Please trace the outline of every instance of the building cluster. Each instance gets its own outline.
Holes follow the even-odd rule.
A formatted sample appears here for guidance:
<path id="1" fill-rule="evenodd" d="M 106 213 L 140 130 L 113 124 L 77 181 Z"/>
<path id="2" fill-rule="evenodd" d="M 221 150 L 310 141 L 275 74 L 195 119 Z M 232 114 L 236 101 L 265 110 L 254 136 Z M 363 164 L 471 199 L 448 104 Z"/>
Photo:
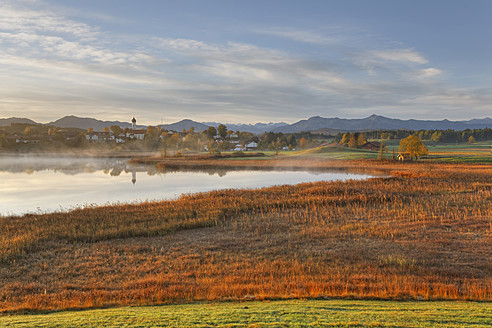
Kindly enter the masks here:
<path id="1" fill-rule="evenodd" d="M 124 143 L 130 140 L 144 140 L 147 130 L 136 130 L 130 129 L 125 132 L 119 133 L 121 134 L 116 135 L 112 132 L 96 132 L 92 131 L 85 133 L 85 137 L 87 141 L 98 142 L 109 142 Z"/>
<path id="2" fill-rule="evenodd" d="M 120 144 L 133 140 L 144 140 L 149 133 L 148 129 L 136 129 L 136 119 L 132 118 L 132 128 L 123 129 L 118 135 L 106 128 L 104 132 L 98 132 L 90 130 L 85 134 L 86 140 L 90 142 L 114 142 Z M 223 143 L 228 143 L 233 151 L 245 151 L 258 149 L 258 143 L 254 142 L 245 142 L 241 141 L 238 132 L 228 131 L 227 135 L 224 137 L 218 134 L 213 137 L 213 141 L 217 147 Z M 159 138 L 162 139 L 166 137 L 179 136 L 180 140 L 184 142 L 188 134 L 193 133 L 193 130 L 189 131 L 181 131 L 181 132 L 170 130 L 161 130 Z M 204 150 L 208 151 L 209 145 L 204 145 Z"/>
<path id="3" fill-rule="evenodd" d="M 118 126 L 105 127 L 102 131 L 95 131 L 91 128 L 84 132 L 77 128 L 62 128 L 50 127 L 47 132 L 41 125 L 36 126 L 24 125 L 16 127 L 16 131 L 9 134 L 5 134 L 4 137 L 11 144 L 30 144 L 49 143 L 54 141 L 63 142 L 67 142 L 74 141 L 74 144 L 80 144 L 80 142 L 99 143 L 110 143 L 123 144 L 132 141 L 148 141 L 148 145 L 155 145 L 159 143 L 159 138 L 162 143 L 177 149 L 182 147 L 197 150 L 201 149 L 207 151 L 211 148 L 226 150 L 240 151 L 257 150 L 260 145 L 256 142 L 251 140 L 252 136 L 246 136 L 239 132 L 229 131 L 220 135 L 214 128 L 209 129 L 215 133 L 211 135 L 206 132 L 200 133 L 195 133 L 193 127 L 188 131 L 184 130 L 180 132 L 171 130 L 164 130 L 158 127 L 149 127 L 145 129 L 137 128 L 135 118 L 133 118 L 131 128 L 122 128 Z"/>

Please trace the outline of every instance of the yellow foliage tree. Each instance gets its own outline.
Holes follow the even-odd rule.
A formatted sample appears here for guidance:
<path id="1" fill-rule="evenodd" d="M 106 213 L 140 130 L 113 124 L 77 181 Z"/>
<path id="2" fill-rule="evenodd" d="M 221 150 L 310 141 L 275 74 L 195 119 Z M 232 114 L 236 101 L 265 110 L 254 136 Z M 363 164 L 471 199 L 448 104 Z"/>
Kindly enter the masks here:
<path id="1" fill-rule="evenodd" d="M 428 151 L 424 144 L 419 137 L 418 137 L 414 135 L 411 135 L 406 138 L 402 139 L 399 146 L 399 152 L 402 153 L 408 153 L 412 159 L 414 156 L 417 160 L 420 156 L 428 154 Z"/>

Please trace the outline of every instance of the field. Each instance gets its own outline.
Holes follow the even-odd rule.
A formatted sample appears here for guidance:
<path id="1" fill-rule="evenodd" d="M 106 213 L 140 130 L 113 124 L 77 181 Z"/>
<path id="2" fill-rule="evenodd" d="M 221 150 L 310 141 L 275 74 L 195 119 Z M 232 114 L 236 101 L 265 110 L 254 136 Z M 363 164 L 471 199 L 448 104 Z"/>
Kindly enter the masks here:
<path id="1" fill-rule="evenodd" d="M 126 307 L 122 308 L 82 311 L 70 311 L 50 314 L 0 317 L 0 326 L 17 328 L 38 326 L 47 327 L 82 327 L 86 328 L 135 326 L 142 327 L 303 327 L 489 327 L 492 323 L 492 306 L 488 303 L 458 302 L 405 302 L 338 300 L 294 300 L 292 301 L 222 303 L 143 307 Z"/>
<path id="2" fill-rule="evenodd" d="M 484 141 L 471 144 L 467 143 L 445 143 L 429 141 L 424 142 L 429 152 L 428 156 L 424 156 L 421 160 L 426 161 L 449 163 L 492 163 L 492 141 Z M 281 157 L 289 157 L 308 156 L 328 159 L 346 160 L 377 159 L 378 152 L 369 150 L 349 148 L 338 146 L 332 145 L 303 150 L 273 152 L 275 151 L 268 151 L 264 152 L 266 155 L 273 156 L 277 154 Z M 385 144 L 384 159 L 391 159 L 393 155 L 393 150 L 397 156 L 400 140 L 374 140 Z"/>
<path id="3" fill-rule="evenodd" d="M 302 167 L 314 170 L 335 169 L 380 174 L 384 177 L 360 181 L 307 183 L 295 186 L 280 186 L 255 190 L 225 190 L 185 196 L 173 201 L 81 209 L 66 213 L 0 218 L 0 309 L 5 314 L 132 305 L 174 304 L 209 301 L 222 301 L 337 298 L 405 300 L 455 300 L 492 301 L 492 165 L 381 162 L 372 160 L 342 161 L 307 158 L 280 158 L 272 160 L 210 160 L 181 163 L 191 169 L 230 168 L 247 163 L 258 170 L 273 166 L 278 169 Z"/>

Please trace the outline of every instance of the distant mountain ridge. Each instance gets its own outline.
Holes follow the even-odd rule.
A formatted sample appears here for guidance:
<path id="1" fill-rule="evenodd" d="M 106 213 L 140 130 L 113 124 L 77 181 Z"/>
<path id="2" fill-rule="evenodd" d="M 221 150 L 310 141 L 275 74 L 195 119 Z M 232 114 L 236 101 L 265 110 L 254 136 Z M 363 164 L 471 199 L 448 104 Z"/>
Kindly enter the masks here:
<path id="1" fill-rule="evenodd" d="M 125 128 L 131 128 L 132 126 L 131 122 L 111 121 L 103 121 L 92 118 L 83 118 L 72 115 L 70 115 L 57 120 L 46 124 L 58 127 L 67 128 L 74 128 L 87 129 L 91 128 L 95 131 L 102 131 L 106 127 L 108 128 L 113 125 L 117 125 L 124 129 Z M 145 126 L 137 126 L 137 128 L 145 128 Z"/>
<path id="2" fill-rule="evenodd" d="M 186 130 L 190 130 L 191 127 L 193 127 L 195 131 L 203 131 L 207 129 L 208 129 L 209 125 L 208 125 L 194 121 L 189 119 L 185 119 L 171 124 L 163 124 L 157 125 L 160 127 L 167 130 L 179 131 Z"/>
<path id="3" fill-rule="evenodd" d="M 229 130 L 238 131 L 243 131 L 250 132 L 256 134 L 260 134 L 266 132 L 272 131 L 277 128 L 289 125 L 283 122 L 277 123 L 269 122 L 271 123 L 260 123 L 262 122 L 254 124 L 239 124 L 223 123 L 222 124 L 226 125 Z M 218 127 L 222 123 L 213 122 L 203 122 L 204 125 Z"/>
<path id="4" fill-rule="evenodd" d="M 451 121 L 446 119 L 438 121 L 434 120 L 418 120 L 412 119 L 408 120 L 394 119 L 376 115 L 372 115 L 366 118 L 358 119 L 326 118 L 316 116 L 290 124 L 281 122 L 277 123 L 233 124 L 223 123 L 229 130 L 238 131 L 245 131 L 257 134 L 270 131 L 275 132 L 291 133 L 303 131 L 308 132 L 330 132 L 332 133 L 350 131 L 385 130 L 396 130 L 400 129 L 415 130 L 444 130 L 449 129 L 458 130 L 492 128 L 492 118 L 477 119 L 473 119 L 465 121 Z M 101 131 L 106 127 L 113 125 L 117 125 L 123 128 L 129 128 L 133 125 L 129 122 L 113 121 L 104 121 L 93 118 L 83 118 L 71 115 L 46 124 L 59 127 L 67 128 L 70 127 L 74 128 L 87 129 L 91 128 L 97 131 Z M 216 127 L 222 123 L 212 122 L 197 122 L 189 119 L 185 119 L 175 123 L 157 125 L 165 129 L 177 131 L 188 130 L 192 127 L 197 131 L 204 131 L 210 126 Z M 0 126 L 6 126 L 12 123 L 41 124 L 26 118 L 6 118 L 0 120 Z M 143 125 L 137 125 L 136 128 L 147 128 Z"/>
<path id="5" fill-rule="evenodd" d="M 492 119 L 487 117 L 483 119 L 474 119 L 466 121 L 450 121 L 446 119 L 441 121 L 425 120 L 417 120 L 413 119 L 407 120 L 393 119 L 377 115 L 372 115 L 366 118 L 358 119 L 324 118 L 319 116 L 315 116 L 308 119 L 299 121 L 290 125 L 276 128 L 272 131 L 277 132 L 290 133 L 302 131 L 315 131 L 323 129 L 334 129 L 344 131 L 384 130 L 396 130 L 400 129 L 415 130 L 442 130 L 451 129 L 456 130 L 475 129 L 492 128 Z"/>
<path id="6" fill-rule="evenodd" d="M 12 118 L 8 118 L 0 119 L 0 126 L 9 126 L 13 123 L 22 124 L 39 124 L 34 121 L 27 118 L 23 118 L 11 117 Z"/>

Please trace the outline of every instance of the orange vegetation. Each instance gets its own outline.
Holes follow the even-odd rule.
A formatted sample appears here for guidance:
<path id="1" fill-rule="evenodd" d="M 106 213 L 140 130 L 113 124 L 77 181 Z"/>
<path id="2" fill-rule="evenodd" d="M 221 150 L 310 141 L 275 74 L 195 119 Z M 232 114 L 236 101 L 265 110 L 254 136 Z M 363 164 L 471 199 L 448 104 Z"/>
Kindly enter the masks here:
<path id="1" fill-rule="evenodd" d="M 0 218 L 0 311 L 38 310 L 187 302 L 213 300 L 339 297 L 402 299 L 492 300 L 492 165 L 464 165 L 413 163 L 406 164 L 371 161 L 288 161 L 250 160 L 252 166 L 331 168 L 356 168 L 386 174 L 387 177 L 359 181 L 310 183 L 293 186 L 281 186 L 255 190 L 225 190 L 186 196 L 174 201 L 82 209 L 66 213 Z M 233 165 L 232 161 L 216 161 L 216 166 Z"/>

